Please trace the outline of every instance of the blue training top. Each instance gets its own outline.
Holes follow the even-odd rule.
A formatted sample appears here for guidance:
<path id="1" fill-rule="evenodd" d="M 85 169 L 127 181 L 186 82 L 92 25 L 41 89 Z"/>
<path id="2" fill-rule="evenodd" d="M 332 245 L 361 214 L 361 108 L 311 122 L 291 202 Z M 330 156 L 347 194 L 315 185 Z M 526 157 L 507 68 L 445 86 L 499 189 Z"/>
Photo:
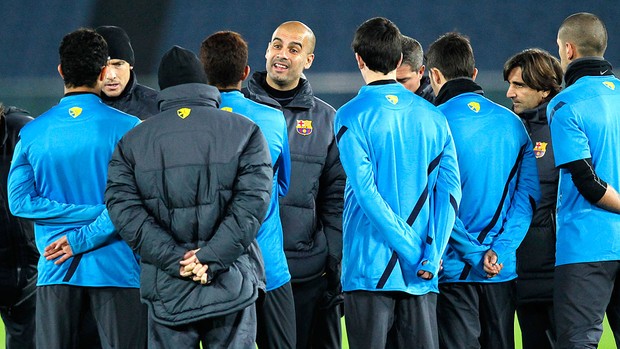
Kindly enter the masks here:
<path id="1" fill-rule="evenodd" d="M 516 250 L 527 233 L 536 204 L 540 198 L 537 167 L 532 143 L 520 119 L 511 111 L 478 94 L 469 92 L 454 97 L 438 107 L 446 116 L 454 137 L 461 176 L 462 198 L 459 212 L 443 262 L 444 269 L 440 276 L 440 282 L 502 282 L 516 278 Z M 483 256 L 490 248 L 498 254 L 498 262 L 504 265 L 500 273 L 492 278 L 487 278 L 483 268 Z"/>
<path id="2" fill-rule="evenodd" d="M 280 218 L 278 197 L 286 195 L 289 185 L 291 168 L 286 121 L 282 112 L 276 109 L 257 103 L 246 98 L 239 91 L 221 92 L 221 109 L 244 115 L 256 123 L 260 128 L 268 143 L 274 169 L 273 186 L 270 204 L 265 218 L 257 234 L 257 241 L 261 250 L 265 266 L 266 280 L 266 290 L 270 291 L 280 287 L 290 281 L 291 277 L 289 272 L 283 245 L 283 232 Z"/>
<path id="3" fill-rule="evenodd" d="M 616 189 L 620 188 L 620 80 L 612 76 L 586 76 L 580 78 L 552 99 L 547 110 L 554 147 L 555 162 L 558 167 L 570 162 L 591 157 L 595 173 L 603 180 Z M 556 265 L 576 263 L 620 260 L 620 215 L 603 209 L 587 201 L 578 191 L 568 170 L 560 167 L 560 175 L 557 205 L 557 226 Z"/>
<path id="4" fill-rule="evenodd" d="M 339 109 L 336 114 L 335 129 L 342 164 L 347 175 L 343 221 L 342 285 L 344 291 L 364 290 L 369 291 L 400 291 L 415 295 L 438 292 L 437 277 L 427 280 L 420 278 L 417 273 L 422 270 L 437 275 L 441 258 L 452 228 L 461 194 L 455 147 L 445 118 L 433 105 L 395 82 L 382 85 L 370 85 L 362 87 L 357 96 Z"/>
<path id="5" fill-rule="evenodd" d="M 21 139 L 15 150 L 8 183 L 10 209 L 14 215 L 34 220 L 36 245 L 41 255 L 38 265 L 38 286 L 63 284 L 93 287 L 120 287 L 139 288 L 139 265 L 138 258 L 116 232 L 104 204 L 104 192 L 106 185 L 108 163 L 117 143 L 124 134 L 141 121 L 137 118 L 104 105 L 96 94 L 88 93 L 66 94 L 55 106 L 22 128 L 20 135 Z M 66 234 L 74 256 L 58 266 L 43 257 L 46 247 Z"/>

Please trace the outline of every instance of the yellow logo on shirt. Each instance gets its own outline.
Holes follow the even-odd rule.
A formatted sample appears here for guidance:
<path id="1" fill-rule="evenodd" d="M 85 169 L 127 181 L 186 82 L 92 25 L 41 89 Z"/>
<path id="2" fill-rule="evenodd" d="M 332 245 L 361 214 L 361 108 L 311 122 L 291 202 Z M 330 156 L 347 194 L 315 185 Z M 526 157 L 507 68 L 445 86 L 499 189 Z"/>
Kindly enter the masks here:
<path id="1" fill-rule="evenodd" d="M 191 113 L 191 109 L 189 108 L 182 108 L 177 110 L 177 115 L 183 119 L 187 118 L 190 114 Z"/>
<path id="2" fill-rule="evenodd" d="M 473 112 L 478 113 L 480 110 L 480 104 L 477 102 L 471 102 L 466 105 L 468 106 L 470 110 L 475 111 Z"/>
<path id="3" fill-rule="evenodd" d="M 615 90 L 615 84 L 613 82 L 609 81 L 604 81 L 603 84 L 608 88 L 612 90 Z"/>
<path id="4" fill-rule="evenodd" d="M 310 120 L 297 120 L 296 125 L 296 129 L 297 133 L 301 135 L 306 136 L 310 135 L 313 131 L 312 121 Z"/>
<path id="5" fill-rule="evenodd" d="M 535 145 L 533 150 L 536 158 L 542 158 L 545 154 L 548 143 L 544 142 L 539 142 L 538 140 L 535 144 Z"/>
<path id="6" fill-rule="evenodd" d="M 81 115 L 83 109 L 79 107 L 73 107 L 69 109 L 69 113 L 71 117 L 76 118 L 80 115 Z"/>
<path id="7" fill-rule="evenodd" d="M 234 110 L 230 107 L 225 107 L 221 108 L 221 110 L 228 111 L 228 112 L 232 112 Z"/>
<path id="8" fill-rule="evenodd" d="M 387 100 L 391 103 L 395 105 L 398 103 L 398 97 L 394 95 L 387 95 L 385 96 Z"/>

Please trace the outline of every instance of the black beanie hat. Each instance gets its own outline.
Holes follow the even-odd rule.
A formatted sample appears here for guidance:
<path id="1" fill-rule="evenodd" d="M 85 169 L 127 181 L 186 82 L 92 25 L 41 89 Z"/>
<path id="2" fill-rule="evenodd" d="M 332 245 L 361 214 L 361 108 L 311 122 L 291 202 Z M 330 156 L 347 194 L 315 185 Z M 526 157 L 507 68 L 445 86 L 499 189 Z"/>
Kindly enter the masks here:
<path id="1" fill-rule="evenodd" d="M 162 56 L 158 71 L 158 79 L 160 90 L 173 86 L 190 83 L 207 83 L 207 78 L 200 61 L 196 55 L 192 52 L 179 46 L 175 45 Z"/>
<path id="2" fill-rule="evenodd" d="M 135 62 L 134 53 L 129 37 L 122 28 L 115 26 L 101 26 L 94 30 L 104 38 L 108 45 L 109 55 L 110 59 L 122 59 L 129 63 L 129 65 L 133 66 Z"/>

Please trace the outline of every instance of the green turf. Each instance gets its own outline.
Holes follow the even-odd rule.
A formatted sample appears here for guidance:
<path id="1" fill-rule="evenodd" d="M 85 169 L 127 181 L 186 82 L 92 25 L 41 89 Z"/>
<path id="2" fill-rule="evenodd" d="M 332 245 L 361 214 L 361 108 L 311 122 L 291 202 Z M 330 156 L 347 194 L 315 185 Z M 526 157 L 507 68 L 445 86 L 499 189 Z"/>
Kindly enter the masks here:
<path id="1" fill-rule="evenodd" d="M 606 319 L 605 318 L 604 325 L 604 330 L 599 346 L 600 349 L 614 349 L 616 348 L 611 330 Z M 517 321 L 515 321 L 515 339 L 516 349 L 522 349 L 520 331 Z M 5 336 L 4 327 L 2 322 L 0 322 L 0 349 L 5 349 Z M 342 321 L 343 335 L 343 349 L 349 349 L 348 345 L 345 327 L 344 317 Z"/>
<path id="2" fill-rule="evenodd" d="M 605 317 L 604 324 L 604 331 L 601 340 L 599 344 L 599 349 L 617 349 L 614 340 L 613 335 L 609 326 L 607 319 Z M 521 334 L 518 322 L 515 317 L 515 349 L 522 349 L 521 338 Z M 343 349 L 349 349 L 346 333 L 345 327 L 344 318 L 342 319 L 343 337 Z"/>

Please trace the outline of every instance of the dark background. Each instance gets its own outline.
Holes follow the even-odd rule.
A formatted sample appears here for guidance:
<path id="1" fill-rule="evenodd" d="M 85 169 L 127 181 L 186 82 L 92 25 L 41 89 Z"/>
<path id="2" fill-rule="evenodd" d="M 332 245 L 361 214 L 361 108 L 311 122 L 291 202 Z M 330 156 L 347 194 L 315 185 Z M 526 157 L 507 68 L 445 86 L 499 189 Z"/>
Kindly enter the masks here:
<path id="1" fill-rule="evenodd" d="M 317 38 L 315 63 L 306 73 L 317 95 L 338 107 L 352 97 L 363 83 L 355 64 L 350 44 L 355 28 L 366 19 L 377 16 L 387 17 L 397 24 L 402 32 L 419 40 L 425 48 L 440 35 L 448 31 L 460 31 L 471 38 L 479 71 L 478 81 L 485 89 L 489 97 L 505 105 L 510 104 L 504 95 L 506 87 L 501 72 L 504 63 L 512 54 L 529 47 L 540 47 L 557 55 L 556 33 L 563 19 L 572 13 L 586 11 L 600 16 L 606 24 L 610 37 L 606 57 L 614 66 L 620 59 L 620 23 L 620 3 L 613 1 L 412 1 L 405 2 L 371 1 L 230 1 L 226 2 L 185 0 L 170 1 L 62 0 L 35 1 L 31 0 L 10 1 L 2 0 L 2 19 L 0 23 L 0 101 L 27 109 L 36 115 L 54 105 L 63 94 L 62 82 L 56 71 L 58 63 L 58 45 L 65 34 L 80 27 L 95 27 L 101 25 L 119 25 L 127 31 L 132 40 L 136 58 L 135 70 L 140 82 L 158 89 L 156 74 L 161 55 L 173 45 L 180 45 L 197 53 L 202 39 L 218 30 L 233 30 L 242 34 L 250 45 L 250 64 L 253 70 L 264 70 L 264 53 L 273 31 L 281 23 L 288 20 L 300 20 L 313 29 Z"/>

